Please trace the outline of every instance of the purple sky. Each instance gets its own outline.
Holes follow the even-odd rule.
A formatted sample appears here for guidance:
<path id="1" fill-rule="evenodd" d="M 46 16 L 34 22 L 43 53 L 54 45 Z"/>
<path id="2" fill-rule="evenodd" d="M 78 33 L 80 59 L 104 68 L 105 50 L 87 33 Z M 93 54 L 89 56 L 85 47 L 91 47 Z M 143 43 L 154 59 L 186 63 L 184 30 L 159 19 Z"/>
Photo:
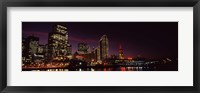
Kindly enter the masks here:
<path id="1" fill-rule="evenodd" d="M 105 34 L 107 35 L 109 42 L 109 54 L 118 54 L 118 49 L 120 44 L 121 44 L 124 51 L 125 58 L 126 57 L 135 57 L 138 55 L 149 58 L 175 57 L 178 57 L 178 22 L 22 22 L 22 33 L 23 37 L 26 37 L 33 34 L 38 37 L 39 37 L 40 41 L 39 40 L 40 44 L 47 44 L 48 40 L 48 33 L 52 31 L 53 31 L 53 26 L 56 24 L 60 24 L 66 26 L 68 29 L 69 38 L 69 42 L 72 46 L 72 52 L 78 51 L 77 50 L 77 43 L 81 42 L 85 42 L 89 44 L 91 48 L 93 47 L 97 47 L 100 38 Z"/>

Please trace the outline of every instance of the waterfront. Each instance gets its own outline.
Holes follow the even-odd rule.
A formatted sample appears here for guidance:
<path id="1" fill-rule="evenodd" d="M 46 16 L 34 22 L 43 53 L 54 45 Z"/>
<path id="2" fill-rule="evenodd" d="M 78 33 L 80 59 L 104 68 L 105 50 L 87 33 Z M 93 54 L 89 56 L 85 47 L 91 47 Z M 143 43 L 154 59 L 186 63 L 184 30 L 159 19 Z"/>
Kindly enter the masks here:
<path id="1" fill-rule="evenodd" d="M 115 67 L 111 68 L 80 68 L 72 69 L 74 68 L 68 69 L 47 69 L 33 70 L 26 70 L 28 71 L 148 71 L 150 70 L 147 70 L 148 69 L 150 68 L 146 68 L 147 69 L 146 70 L 143 68 L 144 67 L 119 67 L 113 68 Z M 156 68 L 155 69 L 156 71 Z M 153 72 L 153 69 L 152 70 Z"/>
<path id="2" fill-rule="evenodd" d="M 22 71 L 178 71 L 178 40 L 177 36 L 178 32 L 177 30 L 178 26 L 178 22 L 160 22 L 156 23 L 152 22 L 138 22 L 140 23 L 134 22 L 23 22 L 22 25 Z M 149 29 L 138 30 L 142 27 L 143 28 L 147 27 Z M 149 28 L 149 25 L 156 26 L 152 28 Z M 152 33 L 145 34 L 150 31 Z"/>
<path id="3" fill-rule="evenodd" d="M 169 71 L 166 69 L 160 70 L 156 69 L 156 67 L 151 68 L 149 67 L 119 67 L 115 68 L 78 68 L 72 69 L 74 68 L 68 69 L 47 69 L 33 70 L 35 69 L 29 70 L 31 69 L 27 70 L 23 70 L 26 71 Z"/>
<path id="4" fill-rule="evenodd" d="M 166 64 L 148 64 L 144 65 L 146 64 L 134 65 L 108 65 L 102 66 L 104 65 L 96 66 L 76 66 L 68 67 L 70 66 L 66 67 L 57 67 L 51 68 L 53 67 L 48 68 L 36 67 L 29 68 L 31 67 L 24 68 L 21 70 L 26 71 L 178 71 L 178 65 L 177 63 L 173 63 L 169 64 L 170 63 Z"/>

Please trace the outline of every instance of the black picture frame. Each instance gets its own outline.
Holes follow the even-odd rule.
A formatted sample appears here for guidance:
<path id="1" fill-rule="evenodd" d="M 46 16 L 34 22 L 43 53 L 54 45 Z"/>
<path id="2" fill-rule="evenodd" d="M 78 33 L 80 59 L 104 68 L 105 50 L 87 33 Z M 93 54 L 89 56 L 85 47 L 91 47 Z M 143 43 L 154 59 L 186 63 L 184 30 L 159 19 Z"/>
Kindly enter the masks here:
<path id="1" fill-rule="evenodd" d="M 200 0 L 3 0 L 1 1 L 0 2 L 0 21 L 0 29 L 1 27 L 0 34 L 0 89 L 1 93 L 36 93 L 34 92 L 41 93 L 67 93 L 65 92 L 72 93 L 79 93 L 86 92 L 91 93 L 95 92 L 104 93 L 112 92 L 119 93 L 150 93 L 148 92 L 157 93 L 169 93 L 167 92 L 174 93 L 199 93 L 200 91 L 200 77 L 199 79 L 200 73 L 199 72 L 200 65 L 198 56 L 200 51 L 198 47 L 199 47 L 199 37 L 200 35 L 198 31 L 200 30 Z M 67 6 L 74 7 L 89 7 L 87 6 L 96 7 L 130 7 L 193 7 L 193 19 L 194 25 L 193 36 L 194 50 L 193 48 L 194 58 L 193 64 L 194 69 L 193 74 L 194 72 L 194 86 L 190 87 L 184 86 L 186 87 L 177 86 L 173 87 L 173 86 L 169 87 L 165 86 L 148 86 L 138 87 L 140 86 L 129 87 L 123 86 L 125 87 L 119 86 L 106 86 L 89 86 L 85 87 L 81 86 L 75 87 L 62 87 L 54 86 L 50 87 L 46 86 L 39 87 L 39 86 L 35 87 L 27 86 L 7 86 L 7 7 L 69 7 Z"/>

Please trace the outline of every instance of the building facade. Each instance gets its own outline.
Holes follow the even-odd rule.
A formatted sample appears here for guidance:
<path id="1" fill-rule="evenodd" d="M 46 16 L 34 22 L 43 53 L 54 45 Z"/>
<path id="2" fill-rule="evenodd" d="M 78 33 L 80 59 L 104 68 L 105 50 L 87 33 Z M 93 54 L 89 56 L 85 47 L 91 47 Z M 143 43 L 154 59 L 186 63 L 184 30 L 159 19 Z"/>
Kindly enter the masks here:
<path id="1" fill-rule="evenodd" d="M 71 46 L 68 41 L 68 34 L 67 27 L 60 25 L 55 25 L 53 31 L 49 33 L 48 40 L 48 59 L 50 60 L 54 60 L 58 61 L 67 59 L 67 56 L 70 55 L 71 55 Z"/>
<path id="2" fill-rule="evenodd" d="M 109 52 L 108 54 L 109 48 L 107 35 L 103 35 L 100 40 L 99 42 L 100 54 L 100 60 L 102 60 L 102 61 L 108 58 Z"/>
<path id="3" fill-rule="evenodd" d="M 88 54 L 89 52 L 89 45 L 86 43 L 78 43 L 78 53 L 81 54 Z"/>
<path id="4" fill-rule="evenodd" d="M 36 55 L 38 50 L 39 44 L 39 38 L 34 36 L 34 35 L 30 36 L 26 37 L 28 38 L 23 38 L 22 43 L 22 54 L 23 62 L 34 62 L 35 55 Z"/>
<path id="5" fill-rule="evenodd" d="M 100 48 L 98 47 L 94 50 L 95 60 L 97 62 L 99 62 L 101 60 L 100 57 Z"/>

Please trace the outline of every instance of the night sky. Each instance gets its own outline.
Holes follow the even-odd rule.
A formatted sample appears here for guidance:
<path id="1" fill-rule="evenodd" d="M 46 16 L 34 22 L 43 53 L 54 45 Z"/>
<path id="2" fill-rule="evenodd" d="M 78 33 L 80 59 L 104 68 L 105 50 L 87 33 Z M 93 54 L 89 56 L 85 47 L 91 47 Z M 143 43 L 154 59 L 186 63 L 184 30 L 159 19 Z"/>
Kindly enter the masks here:
<path id="1" fill-rule="evenodd" d="M 63 25 L 67 27 L 68 28 L 69 42 L 72 46 L 72 50 L 73 54 L 77 49 L 77 43 L 82 42 L 89 44 L 91 48 L 93 47 L 97 47 L 99 43 L 99 39 L 105 34 L 107 35 L 109 42 L 109 55 L 115 54 L 119 55 L 118 54 L 119 45 L 121 44 L 124 51 L 125 58 L 126 57 L 135 57 L 139 55 L 139 56 L 147 58 L 153 58 L 174 57 L 178 57 L 178 22 L 22 22 L 22 37 L 26 37 L 33 34 L 40 39 L 39 43 L 42 44 L 47 44 L 48 40 L 48 33 L 52 31 L 53 31 L 53 26 L 57 24 Z"/>

